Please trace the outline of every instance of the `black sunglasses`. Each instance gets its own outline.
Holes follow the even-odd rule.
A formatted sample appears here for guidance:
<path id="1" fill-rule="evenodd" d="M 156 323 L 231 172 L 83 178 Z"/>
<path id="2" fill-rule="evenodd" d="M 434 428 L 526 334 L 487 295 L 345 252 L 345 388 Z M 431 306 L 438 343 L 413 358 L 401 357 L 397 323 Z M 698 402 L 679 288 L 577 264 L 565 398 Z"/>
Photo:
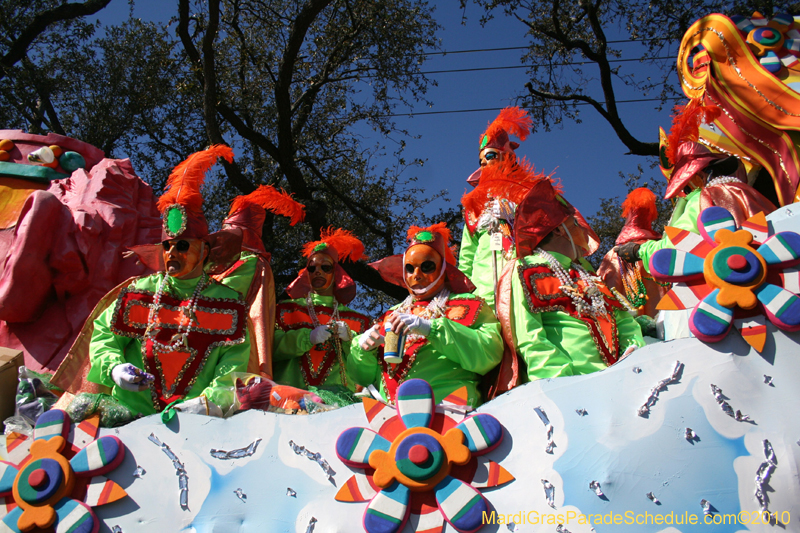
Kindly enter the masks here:
<path id="1" fill-rule="evenodd" d="M 189 242 L 185 240 L 178 240 L 177 242 L 173 242 L 178 252 L 185 252 L 189 250 L 190 246 Z M 164 251 L 169 251 L 173 245 L 172 241 L 163 241 L 162 244 Z"/>
<path id="2" fill-rule="evenodd" d="M 436 269 L 436 264 L 432 261 L 428 260 L 423 262 L 419 267 L 422 273 L 429 274 L 433 273 Z M 405 269 L 408 274 L 413 274 L 415 270 L 415 266 L 409 263 L 405 264 Z"/>
<path id="3" fill-rule="evenodd" d="M 321 270 L 326 273 L 330 273 L 333 269 L 333 266 L 329 264 L 322 264 L 324 265 L 320 265 Z M 308 272 L 313 274 L 316 270 L 316 266 L 314 265 L 310 265 L 306 267 L 306 268 Z"/>
<path id="4" fill-rule="evenodd" d="M 486 152 L 488 153 L 484 154 L 484 158 L 487 160 L 491 160 L 495 159 L 500 155 L 496 152 Z"/>

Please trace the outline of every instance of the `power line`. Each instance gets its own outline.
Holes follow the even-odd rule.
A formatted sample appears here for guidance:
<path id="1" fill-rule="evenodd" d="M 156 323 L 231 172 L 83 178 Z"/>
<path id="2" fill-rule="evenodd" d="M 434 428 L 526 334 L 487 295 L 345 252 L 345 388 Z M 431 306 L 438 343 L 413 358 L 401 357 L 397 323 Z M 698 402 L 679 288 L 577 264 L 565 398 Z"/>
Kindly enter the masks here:
<path id="1" fill-rule="evenodd" d="M 566 66 L 590 64 L 595 62 L 587 60 L 580 62 L 572 62 L 554 63 L 550 65 L 541 64 L 537 65 L 522 65 L 491 67 L 481 67 L 462 69 L 454 69 L 431 71 L 424 71 L 419 73 L 423 75 L 446 73 L 452 73 L 471 72 L 516 69 L 530 68 L 550 66 Z M 618 63 L 638 61 L 642 61 L 646 59 L 642 57 L 640 58 L 617 59 L 607 61 L 610 63 Z M 671 55 L 664 57 L 647 58 L 647 60 L 669 60 L 674 59 Z"/>
<path id="2" fill-rule="evenodd" d="M 381 117 L 408 117 L 428 115 L 453 114 L 493 111 L 498 111 L 504 109 L 501 107 L 492 107 L 490 108 L 469 109 L 440 111 L 416 112 L 381 115 Z M 643 99 L 616 100 L 617 104 L 629 103 L 652 102 L 658 102 L 663 101 L 659 98 L 647 98 Z M 586 106 L 591 104 L 584 102 L 576 102 L 574 106 Z M 552 106 L 548 105 L 538 105 L 531 108 L 535 109 L 539 109 Z M 664 100 L 681 100 L 681 97 L 671 97 Z"/>
<path id="3" fill-rule="evenodd" d="M 519 46 L 517 47 L 505 47 L 493 48 L 475 49 L 459 50 L 435 52 L 424 52 L 420 54 L 424 56 L 441 55 L 449 55 L 473 53 L 490 52 L 502 51 L 525 50 L 529 49 L 529 46 Z M 641 43 L 651 41 L 667 40 L 664 38 L 651 38 L 649 39 L 629 39 L 606 41 L 606 44 Z"/>

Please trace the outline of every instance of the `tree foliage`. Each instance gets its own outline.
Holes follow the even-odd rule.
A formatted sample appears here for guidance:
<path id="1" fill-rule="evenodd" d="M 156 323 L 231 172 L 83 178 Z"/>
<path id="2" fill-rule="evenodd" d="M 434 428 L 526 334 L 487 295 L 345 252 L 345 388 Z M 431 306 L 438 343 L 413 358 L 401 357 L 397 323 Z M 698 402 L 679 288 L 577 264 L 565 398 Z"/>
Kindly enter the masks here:
<path id="1" fill-rule="evenodd" d="M 170 24 L 152 24 L 133 19 L 103 32 L 80 17 L 53 23 L 29 43 L 24 58 L 4 70 L 6 77 L 0 80 L 0 122 L 33 132 L 53 131 L 81 139 L 102 148 L 108 156 L 129 155 L 140 175 L 159 191 L 170 168 L 189 153 L 216 142 L 232 145 L 237 159 L 210 180 L 206 193 L 209 219 L 222 220 L 231 197 L 248 193 L 263 183 L 285 188 L 307 207 L 306 223 L 290 229 L 285 221 L 269 216 L 264 228 L 264 244 L 273 254 L 273 266 L 280 288 L 297 275 L 299 244 L 318 237 L 321 228 L 332 225 L 348 228 L 364 240 L 369 255 L 376 258 L 392 254 L 402 243 L 402 231 L 412 222 L 425 223 L 424 206 L 444 193 L 428 193 L 416 184 L 412 169 L 423 162 L 403 158 L 405 132 L 397 128 L 390 117 L 396 110 L 423 99 L 429 82 L 421 73 L 422 52 L 439 47 L 431 8 L 423 0 L 180 0 Z M 385 295 L 401 297 L 406 291 L 386 283 L 364 263 L 346 266 L 359 283 L 375 290 L 364 304 L 386 304 Z M 28 8 L 25 0 L 0 0 L 1 5 L 32 20 L 56 6 L 56 1 L 38 0 Z M 0 52 L 6 58 L 16 41 L 13 27 L 4 23 Z M 362 136 L 377 130 L 386 141 L 366 146 Z M 452 211 L 440 215 L 454 222 L 458 214 Z"/>

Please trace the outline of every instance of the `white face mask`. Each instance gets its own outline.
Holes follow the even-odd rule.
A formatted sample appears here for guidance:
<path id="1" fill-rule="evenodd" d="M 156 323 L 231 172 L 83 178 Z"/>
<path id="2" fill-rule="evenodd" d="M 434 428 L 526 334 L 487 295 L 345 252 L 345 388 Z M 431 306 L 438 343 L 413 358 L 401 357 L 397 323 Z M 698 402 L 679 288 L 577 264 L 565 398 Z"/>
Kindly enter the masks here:
<path id="1" fill-rule="evenodd" d="M 565 232 L 570 241 L 572 249 L 572 251 L 576 261 L 581 257 L 578 253 L 577 249 L 570 231 L 567 228 L 564 223 L 561 223 L 561 227 Z"/>
<path id="2" fill-rule="evenodd" d="M 431 289 L 441 280 L 445 273 L 446 267 L 446 261 L 443 260 L 439 275 L 437 277 L 432 283 L 425 287 L 420 289 L 414 289 L 409 286 L 406 280 L 405 273 L 403 276 L 403 280 L 407 287 L 413 294 L 417 295 L 421 295 L 427 293 Z M 403 266 L 405 267 L 406 262 L 405 261 L 406 252 L 404 252 L 403 257 Z"/>

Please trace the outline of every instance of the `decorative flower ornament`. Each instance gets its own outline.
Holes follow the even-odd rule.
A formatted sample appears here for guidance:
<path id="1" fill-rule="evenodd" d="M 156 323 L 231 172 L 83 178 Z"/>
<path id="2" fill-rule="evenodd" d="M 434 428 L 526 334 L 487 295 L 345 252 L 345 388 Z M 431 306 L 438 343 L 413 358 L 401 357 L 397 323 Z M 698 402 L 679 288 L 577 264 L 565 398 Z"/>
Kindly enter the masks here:
<path id="1" fill-rule="evenodd" d="M 498 486 L 514 479 L 506 470 L 496 463 L 477 457 L 492 450 L 501 443 L 503 435 L 502 425 L 491 415 L 479 414 L 464 418 L 467 394 L 465 387 L 446 397 L 440 406 L 435 408 L 430 384 L 420 379 L 412 379 L 400 384 L 397 393 L 397 408 L 366 398 L 364 406 L 371 428 L 348 428 L 337 438 L 336 449 L 338 457 L 348 466 L 364 469 L 350 478 L 337 494 L 337 501 L 352 502 L 369 501 L 363 520 L 364 529 L 369 533 L 394 533 L 402 530 L 407 521 L 411 522 L 413 531 L 430 533 L 441 532 L 446 521 L 459 532 L 474 532 L 482 526 L 482 513 L 489 510 L 487 502 L 477 489 Z"/>
<path id="2" fill-rule="evenodd" d="M 665 229 L 676 248 L 659 250 L 650 259 L 650 270 L 658 280 L 678 282 L 661 300 L 657 309 L 674 310 L 693 308 L 689 324 L 692 333 L 703 342 L 716 342 L 725 337 L 734 322 L 746 341 L 759 352 L 763 349 L 766 338 L 766 326 L 762 311 L 776 327 L 789 331 L 800 331 L 800 271 L 796 266 L 800 261 L 800 235 L 793 232 L 782 232 L 772 235 L 763 212 L 751 217 L 737 230 L 734 219 L 728 211 L 720 207 L 709 207 L 701 212 L 698 223 L 699 235 L 671 227 Z"/>
<path id="3" fill-rule="evenodd" d="M 0 504 L 4 499 L 6 504 L 0 507 L 0 530 L 21 533 L 37 529 L 53 528 L 58 532 L 81 533 L 95 533 L 99 530 L 100 522 L 91 507 L 119 500 L 127 495 L 120 486 L 100 475 L 116 468 L 123 461 L 125 448 L 122 442 L 115 436 L 106 436 L 96 439 L 99 418 L 89 419 L 70 429 L 70 420 L 63 410 L 51 410 L 41 415 L 36 423 L 33 440 L 13 432 L 6 437 L 9 459 L 18 459 L 18 465 L 0 460 Z"/>
<path id="4" fill-rule="evenodd" d="M 800 72 L 800 63 L 798 59 L 800 52 L 800 27 L 791 15 L 783 13 L 768 19 L 756 11 L 750 18 L 738 15 L 732 16 L 731 19 L 745 36 L 747 42 L 763 67 L 774 74 L 778 73 L 784 67 Z"/>

